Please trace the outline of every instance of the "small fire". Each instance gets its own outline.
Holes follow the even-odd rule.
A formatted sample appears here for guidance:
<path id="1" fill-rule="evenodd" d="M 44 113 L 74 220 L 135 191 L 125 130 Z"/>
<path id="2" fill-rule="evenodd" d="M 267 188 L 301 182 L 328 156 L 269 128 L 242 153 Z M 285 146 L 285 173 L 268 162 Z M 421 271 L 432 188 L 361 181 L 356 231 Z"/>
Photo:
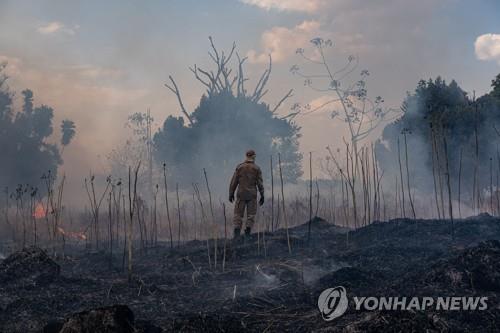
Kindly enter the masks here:
<path id="1" fill-rule="evenodd" d="M 40 219 L 45 218 L 46 214 L 44 206 L 40 203 L 36 203 L 38 204 L 36 205 L 33 213 L 33 217 L 36 219 Z"/>
<path id="2" fill-rule="evenodd" d="M 86 240 L 87 238 L 87 237 L 84 232 L 77 232 L 65 231 L 63 228 L 59 227 L 58 228 L 59 233 L 65 236 L 65 237 L 74 238 L 72 239 Z"/>

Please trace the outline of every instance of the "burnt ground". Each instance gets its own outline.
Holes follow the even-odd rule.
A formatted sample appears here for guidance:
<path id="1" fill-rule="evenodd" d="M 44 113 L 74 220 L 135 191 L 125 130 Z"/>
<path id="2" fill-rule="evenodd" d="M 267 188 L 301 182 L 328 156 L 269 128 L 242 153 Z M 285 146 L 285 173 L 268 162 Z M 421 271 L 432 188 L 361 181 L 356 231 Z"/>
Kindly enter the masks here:
<path id="1" fill-rule="evenodd" d="M 107 332 L 168 332 L 172 331 L 239 332 L 243 331 L 276 332 L 331 332 L 393 332 L 500 331 L 499 295 L 500 291 L 500 232 L 500 219 L 483 215 L 454 222 L 455 239 L 451 239 L 451 221 L 397 219 L 387 222 L 378 222 L 351 232 L 317 218 L 313 220 L 311 242 L 307 243 L 307 224 L 289 230 L 293 254 L 289 254 L 284 230 L 257 236 L 236 244 L 228 243 L 225 271 L 221 268 L 223 240 L 219 240 L 220 247 L 216 271 L 208 265 L 206 242 L 192 241 L 170 250 L 169 243 L 142 251 L 134 251 L 134 280 L 129 283 L 123 270 L 121 253 L 115 257 L 110 268 L 109 257 L 103 252 L 89 252 L 77 247 L 68 248 L 64 257 L 54 258 L 35 248 L 30 248 L 0 261 L 0 332 L 91 332 L 105 329 L 93 327 L 102 321 L 108 324 Z M 343 285 L 350 296 L 488 296 L 488 309 L 483 311 L 356 311 L 351 304 L 343 316 L 330 322 L 324 321 L 317 308 L 317 299 L 323 289 Z M 213 266 L 213 244 L 211 240 L 211 261 Z M 114 305 L 127 305 L 102 309 Z"/>

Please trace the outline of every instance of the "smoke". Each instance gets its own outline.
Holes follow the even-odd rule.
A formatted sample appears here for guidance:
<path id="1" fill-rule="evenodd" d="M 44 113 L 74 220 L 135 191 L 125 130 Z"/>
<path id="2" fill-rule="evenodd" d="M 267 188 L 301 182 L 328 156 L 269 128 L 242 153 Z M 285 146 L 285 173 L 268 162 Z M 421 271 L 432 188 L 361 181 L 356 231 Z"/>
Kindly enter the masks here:
<path id="1" fill-rule="evenodd" d="M 245 72 L 244 63 L 237 55 L 236 44 L 231 50 L 224 52 L 216 47 L 212 38 L 209 37 L 213 62 L 212 68 L 207 70 L 195 66 L 192 70 L 197 81 L 208 89 L 193 112 L 183 111 L 185 118 L 168 116 L 161 128 L 154 135 L 155 158 L 157 162 L 163 162 L 169 173 L 170 179 L 184 187 L 199 178 L 202 169 L 206 172 L 212 185 L 217 190 L 223 189 L 239 163 L 243 162 L 246 151 L 251 149 L 257 152 L 258 160 L 266 163 L 274 155 L 276 167 L 278 163 L 276 156 L 280 155 L 282 175 L 285 182 L 296 182 L 301 175 L 301 156 L 299 149 L 300 128 L 291 120 L 278 116 L 270 106 L 261 100 L 268 90 L 267 85 L 272 69 L 272 60 L 269 56 L 269 66 L 261 75 L 255 86 L 249 86 Z M 181 109 L 183 108 L 182 93 L 172 77 L 167 87 L 178 97 Z M 291 95 L 290 91 L 281 102 Z"/>
<path id="2" fill-rule="evenodd" d="M 385 127 L 381 141 L 376 146 L 378 158 L 386 176 L 383 183 L 387 186 L 402 193 L 401 178 L 402 173 L 404 191 L 408 192 L 408 185 L 424 207 L 426 203 L 432 207 L 443 206 L 441 214 L 448 213 L 448 192 L 451 192 L 451 198 L 456 214 L 458 204 L 465 209 L 459 213 L 470 212 L 470 206 L 493 213 L 498 210 L 498 198 L 497 191 L 500 168 L 499 135 L 496 130 L 500 120 L 498 116 L 499 102 L 493 91 L 475 100 L 471 99 L 454 81 L 447 83 L 439 77 L 435 80 L 421 81 L 414 93 L 409 95 L 403 105 L 404 113 L 401 119 Z M 408 169 L 405 161 L 408 155 Z"/>

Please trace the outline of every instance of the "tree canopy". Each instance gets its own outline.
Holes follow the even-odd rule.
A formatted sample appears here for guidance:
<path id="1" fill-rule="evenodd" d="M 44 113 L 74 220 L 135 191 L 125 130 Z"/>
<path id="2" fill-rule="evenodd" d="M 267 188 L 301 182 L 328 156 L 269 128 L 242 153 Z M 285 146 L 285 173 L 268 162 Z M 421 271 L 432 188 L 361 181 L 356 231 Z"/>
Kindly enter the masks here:
<path id="1" fill-rule="evenodd" d="M 54 110 L 47 105 L 34 106 L 34 93 L 30 90 L 25 90 L 21 92 L 23 103 L 21 110 L 16 110 L 13 104 L 14 93 L 9 88 L 7 84 L 8 78 L 4 71 L 6 64 L 0 64 L 0 147 L 2 164 L 0 162 L 0 185 L 13 189 L 20 184 L 29 184 L 33 186 L 39 183 L 41 176 L 49 171 L 55 176 L 58 166 L 62 164 L 61 149 L 57 144 L 48 141 L 53 134 L 53 124 Z M 69 120 L 64 120 L 61 125 L 61 147 L 68 145 L 75 134 L 75 124 Z"/>
<path id="2" fill-rule="evenodd" d="M 402 106 L 403 114 L 401 118 L 384 128 L 382 139 L 377 145 L 377 151 L 380 162 L 387 171 L 396 167 L 398 162 L 397 151 L 398 140 L 403 132 L 407 133 L 408 144 L 411 163 L 411 172 L 415 180 L 413 182 L 419 190 L 429 190 L 432 182 L 432 152 L 438 151 L 442 160 L 446 157 L 443 150 L 443 138 L 446 138 L 451 177 L 456 180 L 461 164 L 462 180 L 462 191 L 466 193 L 471 190 L 473 178 L 471 176 L 476 162 L 476 147 L 478 148 L 479 174 L 483 176 L 479 181 L 482 188 L 486 188 L 489 184 L 489 164 L 484 162 L 491 160 L 500 163 L 500 157 L 495 138 L 500 135 L 500 93 L 500 74 L 492 82 L 492 91 L 478 98 L 471 97 L 459 87 L 455 80 L 448 83 L 439 77 L 434 80 L 420 81 L 414 92 L 408 94 Z"/>
<path id="3" fill-rule="evenodd" d="M 261 97 L 266 93 L 265 86 L 271 71 L 271 63 L 260 79 L 252 94 L 248 92 L 244 85 L 247 79 L 243 76 L 243 63 L 246 58 L 240 59 L 238 55 L 239 67 L 234 76 L 228 67 L 235 45 L 227 56 L 216 49 L 212 41 L 212 58 L 217 66 L 216 71 L 205 71 L 195 66 L 192 70 L 198 80 L 207 87 L 207 92 L 201 97 L 199 105 L 190 113 L 185 110 L 176 82 L 171 78 L 172 85 L 167 85 L 178 97 L 185 118 L 169 116 L 154 136 L 155 157 L 157 162 L 165 163 L 169 172 L 178 182 L 188 185 L 200 177 L 203 167 L 215 181 L 225 184 L 238 163 L 242 162 L 246 150 L 253 149 L 257 152 L 257 163 L 263 164 L 263 170 L 266 175 L 270 156 L 280 153 L 283 164 L 284 177 L 290 181 L 296 181 L 302 174 L 300 162 L 302 157 L 298 150 L 298 139 L 300 135 L 300 128 L 292 121 L 277 114 L 276 110 L 287 97 L 291 96 L 291 90 L 272 110 L 268 104 L 260 101 Z M 187 117 L 188 123 L 184 122 Z"/>

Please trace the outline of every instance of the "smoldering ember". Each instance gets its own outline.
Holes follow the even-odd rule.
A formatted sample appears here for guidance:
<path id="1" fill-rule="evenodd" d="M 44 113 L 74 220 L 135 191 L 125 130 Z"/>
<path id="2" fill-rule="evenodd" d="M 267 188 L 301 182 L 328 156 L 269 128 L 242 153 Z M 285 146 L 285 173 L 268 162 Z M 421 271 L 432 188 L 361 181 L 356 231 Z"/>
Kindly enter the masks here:
<path id="1" fill-rule="evenodd" d="M 0 295 L 0 333 L 165 332 L 500 332 L 500 5 L 497 1 L 325 1 L 321 0 L 97 1 L 0 0 Z"/>

